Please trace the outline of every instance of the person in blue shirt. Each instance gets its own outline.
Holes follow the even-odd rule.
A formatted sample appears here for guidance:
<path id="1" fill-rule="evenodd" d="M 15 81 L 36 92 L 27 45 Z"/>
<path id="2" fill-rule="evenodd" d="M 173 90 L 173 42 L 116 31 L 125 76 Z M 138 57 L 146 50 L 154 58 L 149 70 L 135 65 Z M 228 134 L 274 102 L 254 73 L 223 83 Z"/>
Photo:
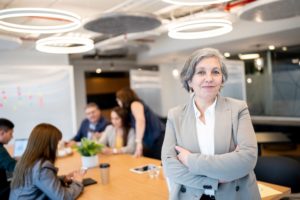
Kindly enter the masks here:
<path id="1" fill-rule="evenodd" d="M 16 164 L 16 160 L 12 158 L 4 147 L 4 144 L 7 144 L 11 140 L 13 136 L 13 132 L 14 124 L 9 120 L 8 119 L 0 118 L 0 200 L 4 200 L 8 199 L 10 190 L 9 183 L 7 180 L 6 172 L 13 172 Z"/>
<path id="2" fill-rule="evenodd" d="M 161 151 L 165 128 L 165 126 L 157 115 L 141 100 L 139 98 L 133 90 L 129 88 L 124 88 L 116 92 L 117 102 L 119 106 L 127 110 L 130 120 L 130 125 L 135 129 L 136 135 L 136 140 L 135 138 L 136 146 L 134 156 L 139 157 L 143 155 L 149 157 L 160 159 Z"/>
<path id="3" fill-rule="evenodd" d="M 74 145 L 75 142 L 79 142 L 83 138 L 93 139 L 97 140 L 101 137 L 101 133 L 105 130 L 106 126 L 109 124 L 107 120 L 101 115 L 101 111 L 97 105 L 96 103 L 90 103 L 86 105 L 85 110 L 86 119 L 83 120 L 79 129 L 76 135 L 68 144 L 70 146 Z"/>

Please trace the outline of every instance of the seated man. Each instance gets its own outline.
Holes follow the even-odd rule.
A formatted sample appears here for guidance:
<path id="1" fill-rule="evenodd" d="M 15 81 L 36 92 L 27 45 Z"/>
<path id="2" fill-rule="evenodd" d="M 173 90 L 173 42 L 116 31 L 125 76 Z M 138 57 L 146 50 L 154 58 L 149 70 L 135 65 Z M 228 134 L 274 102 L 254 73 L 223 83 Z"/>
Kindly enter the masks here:
<path id="1" fill-rule="evenodd" d="M 9 192 L 10 190 L 9 183 L 7 180 L 6 172 L 13 172 L 16 164 L 16 160 L 12 158 L 4 147 L 4 144 L 7 144 L 11 140 L 13 136 L 13 132 L 14 124 L 10 121 L 6 119 L 2 118 L 0 118 L 0 198 L 1 200 L 5 200 L 9 198 Z"/>
<path id="2" fill-rule="evenodd" d="M 88 103 L 85 109 L 85 113 L 87 118 L 82 121 L 80 128 L 78 131 L 76 136 L 69 142 L 69 146 L 72 146 L 75 142 L 79 142 L 84 137 L 88 138 L 89 139 L 99 139 L 101 135 L 101 132 L 103 132 L 108 124 L 107 120 L 103 117 L 101 116 L 101 112 L 97 104 L 93 103 Z"/>

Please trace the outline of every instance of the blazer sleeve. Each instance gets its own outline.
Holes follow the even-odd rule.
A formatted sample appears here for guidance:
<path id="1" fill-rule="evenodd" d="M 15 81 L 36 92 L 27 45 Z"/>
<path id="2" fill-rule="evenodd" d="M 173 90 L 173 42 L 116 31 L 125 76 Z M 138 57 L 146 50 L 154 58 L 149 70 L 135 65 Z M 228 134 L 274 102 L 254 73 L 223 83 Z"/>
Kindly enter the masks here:
<path id="1" fill-rule="evenodd" d="M 237 118 L 232 120 L 237 122 L 232 125 L 233 131 L 233 139 L 238 147 L 236 150 L 228 153 L 216 155 L 206 155 L 198 154 L 194 153 L 188 156 L 188 167 L 190 171 L 194 174 L 199 174 L 216 179 L 227 181 L 230 181 L 241 178 L 249 174 L 254 168 L 256 164 L 257 158 L 257 143 L 255 134 L 249 112 L 246 103 L 243 103 L 239 108 Z"/>
<path id="2" fill-rule="evenodd" d="M 133 128 L 130 128 L 128 135 L 127 144 L 126 146 L 121 149 L 123 153 L 133 154 L 135 150 L 135 133 Z"/>
<path id="3" fill-rule="evenodd" d="M 211 185 L 214 190 L 218 190 L 218 180 L 193 173 L 184 165 L 177 159 L 177 154 L 175 150 L 175 147 L 177 143 L 176 138 L 176 132 L 174 127 L 174 123 L 173 112 L 169 111 L 168 118 L 166 128 L 165 136 L 162 148 L 162 159 L 164 171 L 167 177 L 173 182 L 178 184 L 185 185 L 192 188 L 199 189 L 203 189 L 205 185 Z"/>
<path id="4" fill-rule="evenodd" d="M 99 140 L 99 144 L 100 143 L 106 146 L 110 146 L 109 141 L 109 137 L 112 133 L 113 135 L 113 129 L 111 125 L 107 126 L 103 133 L 102 132 L 101 136 Z"/>
<path id="5" fill-rule="evenodd" d="M 78 131 L 76 135 L 73 139 L 74 141 L 79 142 L 80 142 L 80 140 L 84 137 L 84 133 L 87 125 L 86 120 L 87 119 L 83 120 Z"/>
<path id="6" fill-rule="evenodd" d="M 40 173 L 36 173 L 36 177 L 34 177 L 34 182 L 35 186 L 39 188 L 42 192 L 46 194 L 49 199 L 64 200 L 73 200 L 77 198 L 79 196 L 83 189 L 83 187 L 82 183 L 81 183 L 74 181 L 67 187 L 65 187 L 62 185 L 60 180 L 56 174 L 55 170 L 51 167 L 46 166 L 42 166 L 40 170 Z"/>

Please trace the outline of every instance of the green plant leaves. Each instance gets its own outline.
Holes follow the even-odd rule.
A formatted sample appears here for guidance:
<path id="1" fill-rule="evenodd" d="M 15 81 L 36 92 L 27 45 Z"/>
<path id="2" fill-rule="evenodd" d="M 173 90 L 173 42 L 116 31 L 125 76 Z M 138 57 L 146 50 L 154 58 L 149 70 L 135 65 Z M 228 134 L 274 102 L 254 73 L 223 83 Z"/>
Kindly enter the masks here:
<path id="1" fill-rule="evenodd" d="M 93 156 L 102 151 L 103 145 L 101 144 L 99 144 L 92 140 L 90 140 L 86 138 L 82 138 L 81 141 L 81 145 L 76 147 L 77 151 L 83 156 Z"/>

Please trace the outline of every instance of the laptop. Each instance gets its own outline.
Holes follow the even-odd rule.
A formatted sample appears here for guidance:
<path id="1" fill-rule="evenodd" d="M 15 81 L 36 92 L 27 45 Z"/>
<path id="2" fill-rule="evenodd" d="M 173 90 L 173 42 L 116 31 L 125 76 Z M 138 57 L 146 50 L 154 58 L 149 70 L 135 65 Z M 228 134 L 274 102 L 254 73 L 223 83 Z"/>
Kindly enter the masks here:
<path id="1" fill-rule="evenodd" d="M 23 154 L 26 148 L 28 141 L 28 139 L 15 139 L 14 148 L 14 152 L 13 157 L 21 157 Z"/>

